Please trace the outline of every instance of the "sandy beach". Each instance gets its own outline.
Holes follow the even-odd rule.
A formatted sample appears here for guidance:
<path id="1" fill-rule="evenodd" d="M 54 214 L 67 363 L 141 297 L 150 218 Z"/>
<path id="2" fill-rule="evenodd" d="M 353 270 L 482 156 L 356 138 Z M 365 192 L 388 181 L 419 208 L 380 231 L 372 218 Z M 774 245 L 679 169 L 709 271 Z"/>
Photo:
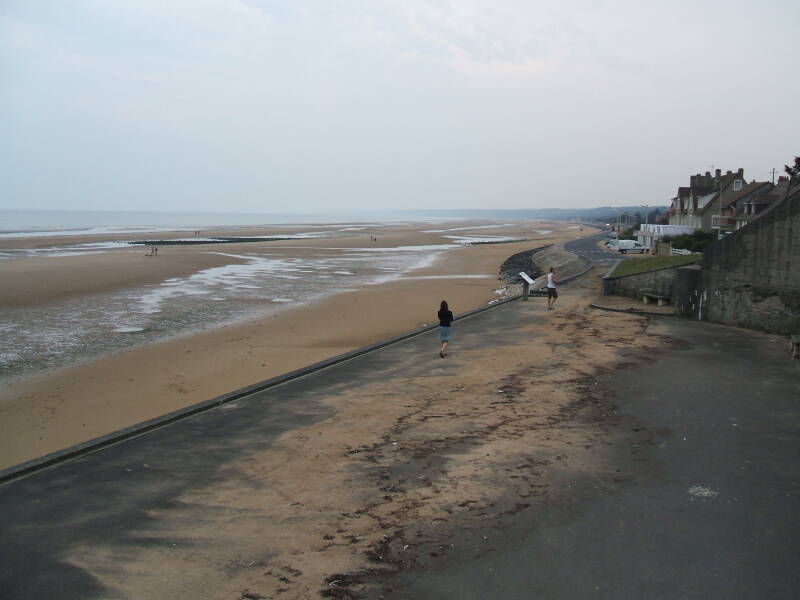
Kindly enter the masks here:
<path id="1" fill-rule="evenodd" d="M 152 284 L 241 260 L 236 255 L 266 246 L 270 253 L 295 259 L 327 253 L 332 248 L 385 248 L 453 244 L 444 234 L 488 235 L 526 238 L 521 242 L 465 245 L 437 253 L 437 260 L 384 282 L 292 304 L 265 316 L 131 348 L 81 364 L 4 381 L 0 394 L 0 468 L 10 466 L 121 428 L 415 328 L 433 321 L 439 301 L 446 298 L 457 314 L 485 305 L 498 297 L 497 271 L 504 260 L 516 252 L 567 240 L 590 233 L 563 223 L 516 223 L 512 226 L 478 229 L 488 223 L 394 224 L 374 229 L 379 241 L 372 241 L 373 232 L 360 230 L 346 236 L 248 243 L 161 247 L 159 257 L 145 257 L 146 248 L 117 250 L 74 256 L 17 258 L 0 262 L 0 275 L 5 283 L 0 292 L 0 310 L 19 306 L 49 304 L 143 284 Z M 62 238 L 2 239 L 1 248 L 46 248 L 68 242 Z M 203 235 L 274 235 L 275 230 L 204 231 Z M 128 236 L 128 239 L 163 239 L 187 237 L 185 231 L 166 234 Z M 71 244 L 107 241 L 110 236 L 78 236 L 67 241 Z M 280 235 L 292 235 L 292 228 L 283 228 Z"/>

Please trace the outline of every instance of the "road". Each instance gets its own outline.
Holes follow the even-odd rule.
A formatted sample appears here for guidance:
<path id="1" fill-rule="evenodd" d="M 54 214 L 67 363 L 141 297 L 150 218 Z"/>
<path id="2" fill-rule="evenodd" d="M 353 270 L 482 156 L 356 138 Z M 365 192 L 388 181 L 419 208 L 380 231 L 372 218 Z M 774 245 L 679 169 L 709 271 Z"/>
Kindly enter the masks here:
<path id="1" fill-rule="evenodd" d="M 602 233 L 594 236 L 578 239 L 565 244 L 565 249 L 588 259 L 596 266 L 611 265 L 618 260 L 630 258 L 629 256 L 603 249 L 598 246 L 598 242 L 608 237 L 607 233 Z"/>

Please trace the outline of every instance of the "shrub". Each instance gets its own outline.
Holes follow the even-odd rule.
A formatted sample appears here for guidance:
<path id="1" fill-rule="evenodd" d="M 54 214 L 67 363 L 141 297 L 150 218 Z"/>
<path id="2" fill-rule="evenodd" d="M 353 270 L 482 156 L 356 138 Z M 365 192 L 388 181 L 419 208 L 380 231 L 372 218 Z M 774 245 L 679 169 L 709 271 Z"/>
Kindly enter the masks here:
<path id="1" fill-rule="evenodd" d="M 662 240 L 666 242 L 671 242 L 673 248 L 688 250 L 694 252 L 701 252 L 716 240 L 714 232 L 709 232 L 698 230 L 690 234 L 684 234 L 676 236 L 665 236 Z"/>

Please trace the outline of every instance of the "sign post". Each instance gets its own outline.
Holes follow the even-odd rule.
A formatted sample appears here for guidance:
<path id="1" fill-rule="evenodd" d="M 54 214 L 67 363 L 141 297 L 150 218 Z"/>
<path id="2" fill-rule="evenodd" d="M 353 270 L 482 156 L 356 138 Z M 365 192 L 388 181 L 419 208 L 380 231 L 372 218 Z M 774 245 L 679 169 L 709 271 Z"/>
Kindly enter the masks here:
<path id="1" fill-rule="evenodd" d="M 519 275 L 522 279 L 522 283 L 523 289 L 522 294 L 522 298 L 525 302 L 528 300 L 530 287 L 534 282 L 525 272 L 520 272 Z"/>

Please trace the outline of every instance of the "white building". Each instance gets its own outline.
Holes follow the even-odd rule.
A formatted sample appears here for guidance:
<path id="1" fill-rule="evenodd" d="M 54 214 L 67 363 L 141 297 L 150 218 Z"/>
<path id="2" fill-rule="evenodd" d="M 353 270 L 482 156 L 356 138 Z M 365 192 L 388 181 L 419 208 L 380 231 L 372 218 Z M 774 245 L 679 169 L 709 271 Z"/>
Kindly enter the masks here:
<path id="1" fill-rule="evenodd" d="M 641 224 L 637 234 L 637 240 L 648 249 L 652 250 L 655 241 L 666 236 L 676 236 L 686 234 L 690 234 L 695 231 L 695 227 L 690 226 L 678 225 L 650 224 Z"/>

